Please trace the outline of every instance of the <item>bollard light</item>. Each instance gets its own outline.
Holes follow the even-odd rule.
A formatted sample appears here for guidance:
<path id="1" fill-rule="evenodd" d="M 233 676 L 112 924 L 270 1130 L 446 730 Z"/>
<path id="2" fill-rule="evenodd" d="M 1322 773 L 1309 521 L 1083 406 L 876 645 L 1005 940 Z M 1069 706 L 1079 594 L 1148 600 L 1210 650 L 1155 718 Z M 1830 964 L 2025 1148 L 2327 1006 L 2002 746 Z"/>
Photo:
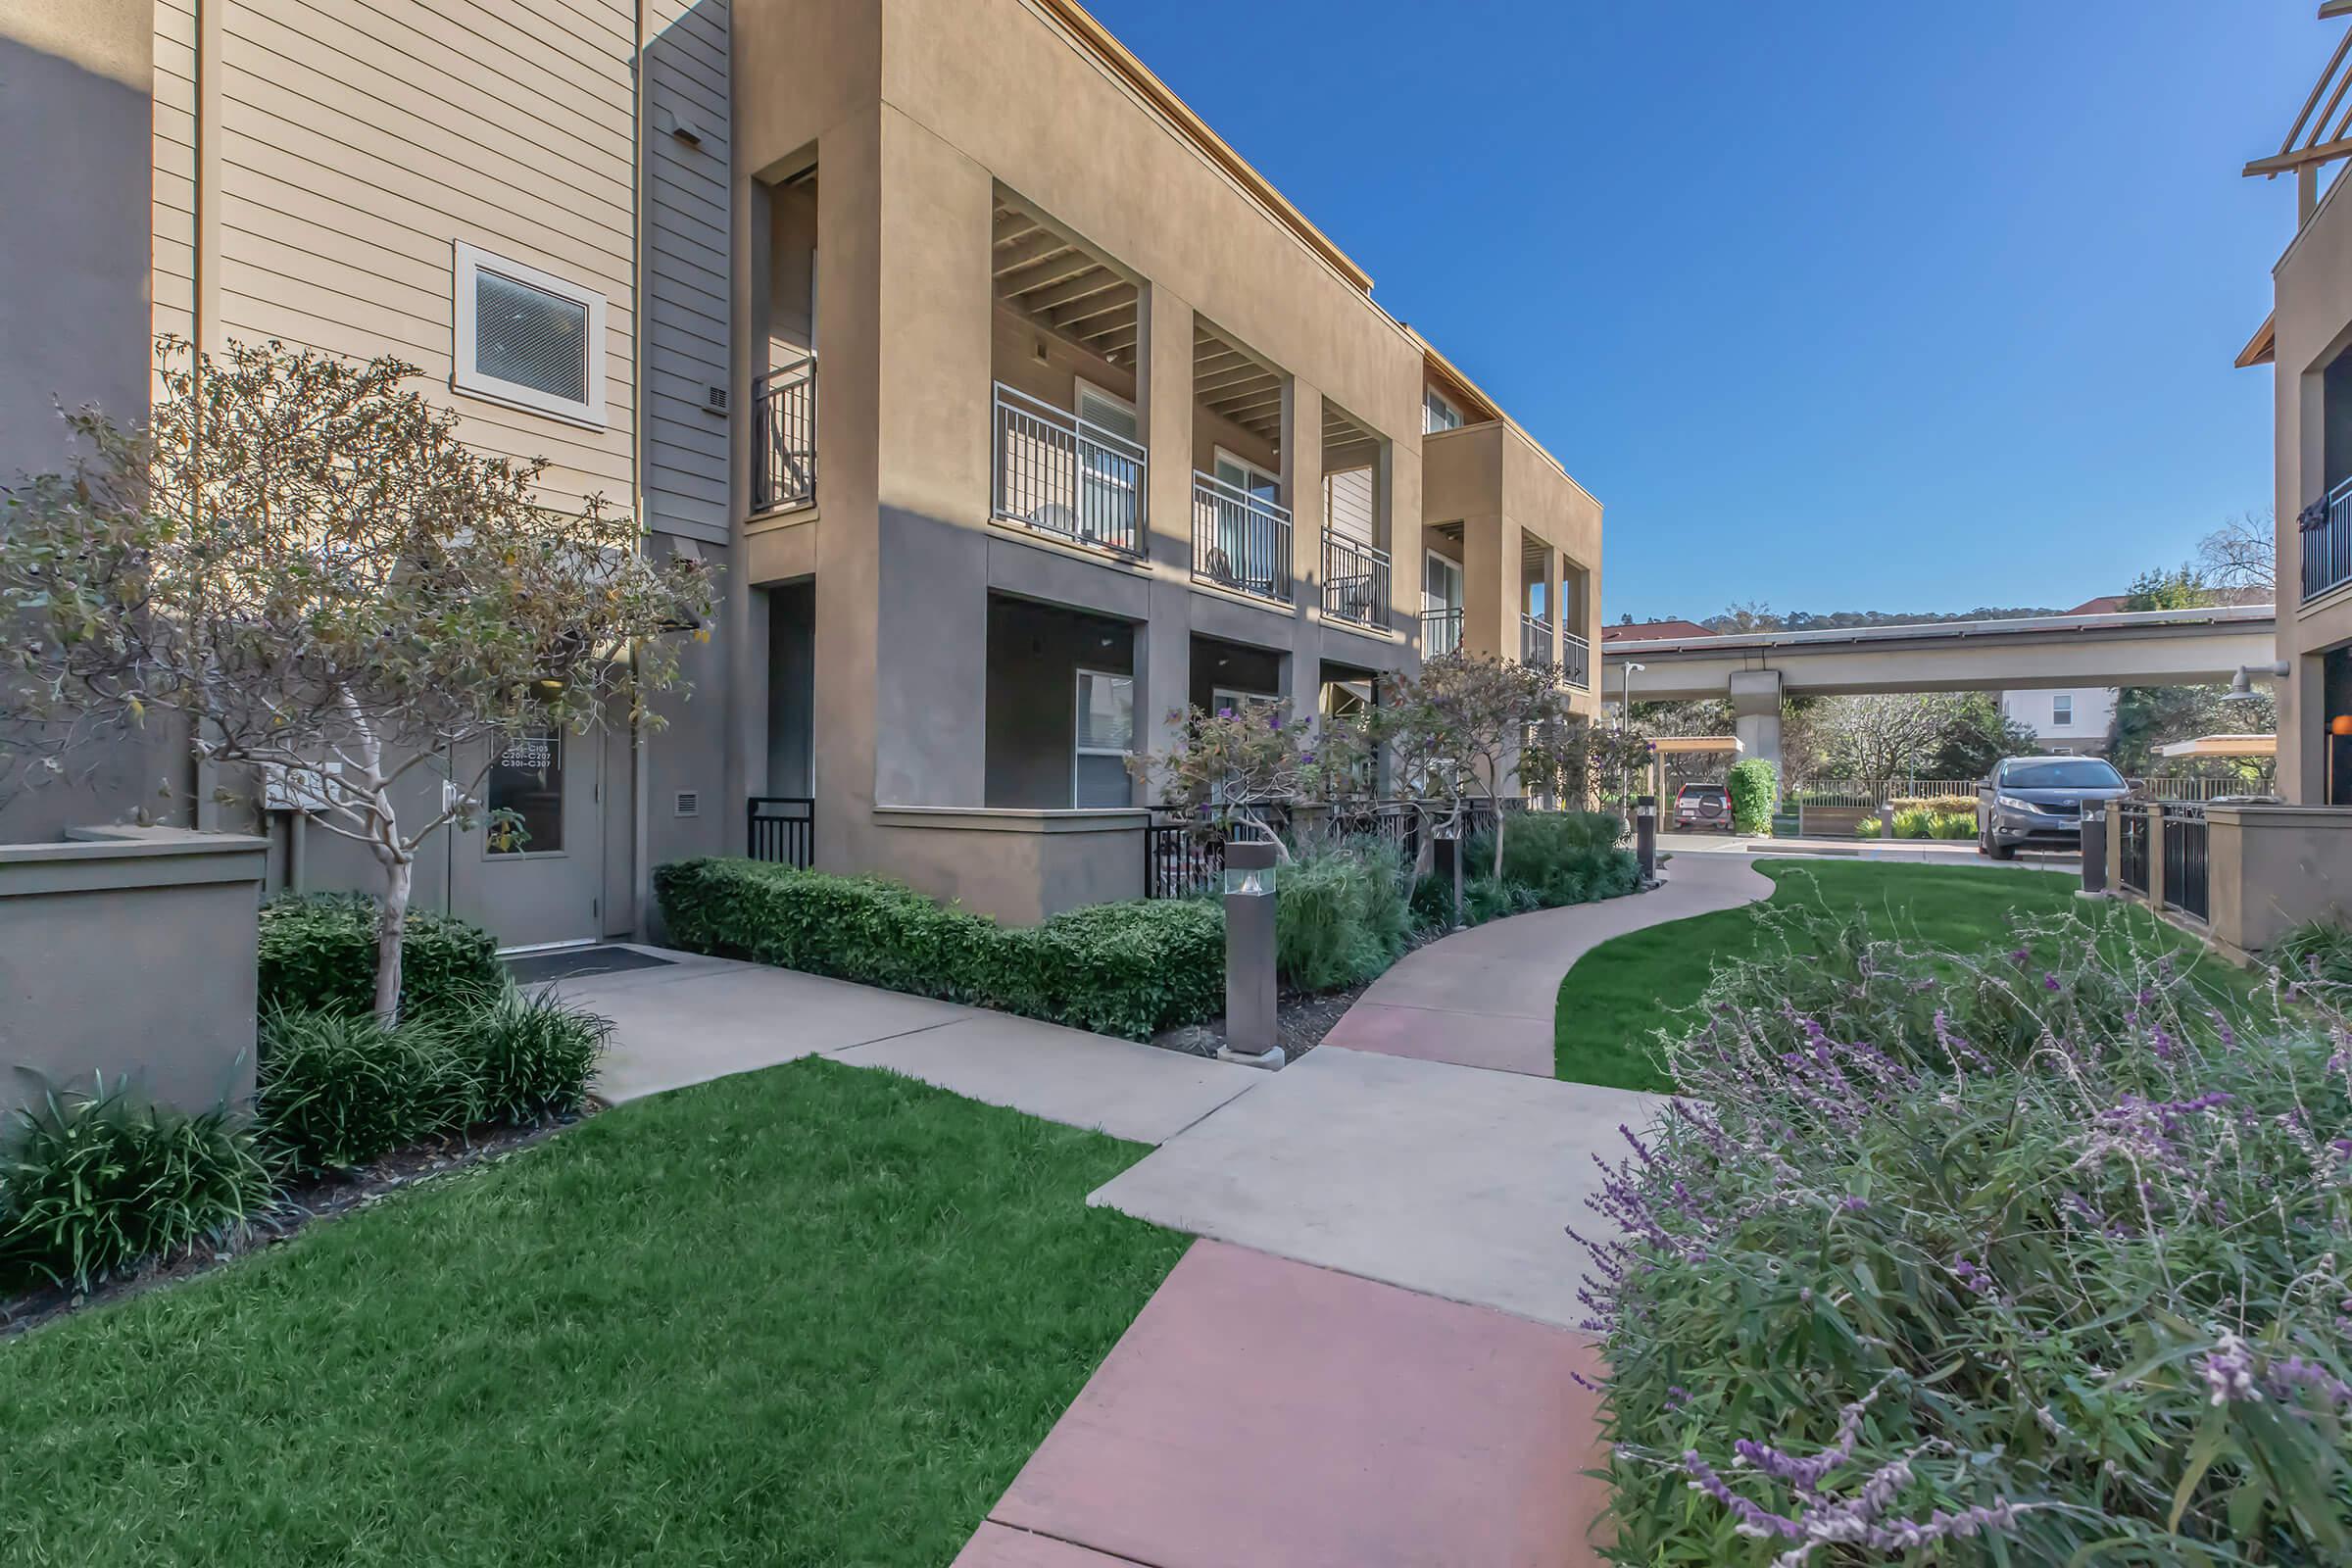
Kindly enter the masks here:
<path id="1" fill-rule="evenodd" d="M 1276 846 L 1262 842 L 1229 842 L 1225 848 L 1223 890 L 1226 941 L 1226 1049 L 1238 1057 L 1263 1057 L 1277 1047 L 1277 994 L 1275 950 Z"/>
<path id="2" fill-rule="evenodd" d="M 1636 814 L 1637 853 L 1642 879 L 1645 885 L 1655 882 L 1657 860 L 1656 840 L 1658 821 L 1657 796 L 1645 794 L 1637 798 Z"/>

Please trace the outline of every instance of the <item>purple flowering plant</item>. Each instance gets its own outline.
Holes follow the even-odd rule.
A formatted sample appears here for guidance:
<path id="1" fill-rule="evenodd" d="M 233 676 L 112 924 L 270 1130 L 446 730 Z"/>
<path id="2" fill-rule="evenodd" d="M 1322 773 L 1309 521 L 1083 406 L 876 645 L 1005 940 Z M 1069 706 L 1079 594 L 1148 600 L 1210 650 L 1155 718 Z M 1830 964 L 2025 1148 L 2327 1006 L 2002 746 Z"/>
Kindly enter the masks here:
<path id="1" fill-rule="evenodd" d="M 1676 1092 L 1659 1120 L 1635 1131 L 1573 1232 L 1590 1250 L 1587 1328 L 1606 1337 L 1615 1561 L 1630 1563 L 2337 1563 L 2352 1561 L 2352 1065 L 2337 986 L 2179 960 L 2146 915 L 2122 909 L 2026 922 L 1979 952 L 1940 951 L 1865 914 L 1802 906 L 1759 911 L 1776 929 L 1761 957 L 1726 965 L 1661 1047 Z"/>

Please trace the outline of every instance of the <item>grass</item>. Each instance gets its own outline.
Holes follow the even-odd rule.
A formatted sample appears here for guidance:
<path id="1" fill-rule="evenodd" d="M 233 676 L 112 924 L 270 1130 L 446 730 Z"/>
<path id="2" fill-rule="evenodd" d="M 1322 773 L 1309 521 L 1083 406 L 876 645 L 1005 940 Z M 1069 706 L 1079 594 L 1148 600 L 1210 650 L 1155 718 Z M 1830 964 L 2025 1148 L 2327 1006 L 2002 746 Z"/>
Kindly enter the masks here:
<path id="1" fill-rule="evenodd" d="M 1084 1203 L 1087 1193 L 1142 1154 L 1138 1147 L 977 1104 L 892 1075 L 810 1060 L 621 1107 L 508 1161 L 402 1195 L 248 1260 L 0 1346 L 9 1506 L 0 1513 L 0 1559 L 13 1564 L 289 1562 L 453 1564 L 942 1565 L 951 1559 L 1180 1254 L 1186 1239 Z"/>
<path id="2" fill-rule="evenodd" d="M 2244 996 L 2252 983 L 2183 934 L 2121 904 L 2091 904 L 2074 898 L 2080 879 L 2071 873 L 2003 868 L 1813 858 L 1757 860 L 1756 867 L 1776 883 L 1769 905 L 1810 900 L 1835 908 L 1863 908 L 1877 928 L 1964 952 L 2002 944 L 2012 915 L 2074 912 L 2102 923 L 2144 930 L 2151 925 L 2186 956 L 2196 956 L 2221 992 Z M 1586 953 L 1563 980 L 1555 1019 L 1555 1074 L 1564 1080 L 1657 1092 L 1671 1087 L 1655 1060 L 1656 1031 L 1671 1024 L 1670 1012 L 1696 1003 L 1718 959 L 1755 955 L 1764 931 L 1752 906 L 1701 915 L 1615 937 Z"/>

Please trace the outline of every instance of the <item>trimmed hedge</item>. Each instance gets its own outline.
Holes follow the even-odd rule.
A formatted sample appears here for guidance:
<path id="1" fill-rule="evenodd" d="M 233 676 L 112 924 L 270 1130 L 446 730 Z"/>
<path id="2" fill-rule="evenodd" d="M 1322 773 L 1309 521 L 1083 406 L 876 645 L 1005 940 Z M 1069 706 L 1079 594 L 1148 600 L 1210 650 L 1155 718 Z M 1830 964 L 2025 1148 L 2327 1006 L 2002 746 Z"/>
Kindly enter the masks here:
<path id="1" fill-rule="evenodd" d="M 1220 909 L 1204 901 L 1150 901 L 1099 906 L 1063 912 L 1032 928 L 1009 928 L 970 910 L 945 906 L 900 884 L 869 876 L 841 876 L 734 858 L 705 858 L 662 865 L 654 873 L 657 896 L 670 941 L 688 950 L 759 961 L 916 995 L 977 1004 L 1064 1025 L 1142 1040 L 1165 1029 L 1214 1016 L 1223 1006 L 1223 927 Z"/>
<path id="2" fill-rule="evenodd" d="M 332 893 L 278 896 L 265 905 L 260 915 L 259 999 L 262 1008 L 370 1010 L 373 1004 L 379 904 L 367 896 Z M 451 1011 L 498 994 L 507 982 L 492 935 L 472 922 L 427 910 L 411 909 L 405 918 L 401 1003 L 403 1013 Z"/>
<path id="3" fill-rule="evenodd" d="M 1735 832 L 1745 835 L 1768 833 L 1778 793 L 1778 769 L 1770 760 L 1751 757 L 1735 763 L 1727 772 L 1727 790 L 1733 809 Z"/>

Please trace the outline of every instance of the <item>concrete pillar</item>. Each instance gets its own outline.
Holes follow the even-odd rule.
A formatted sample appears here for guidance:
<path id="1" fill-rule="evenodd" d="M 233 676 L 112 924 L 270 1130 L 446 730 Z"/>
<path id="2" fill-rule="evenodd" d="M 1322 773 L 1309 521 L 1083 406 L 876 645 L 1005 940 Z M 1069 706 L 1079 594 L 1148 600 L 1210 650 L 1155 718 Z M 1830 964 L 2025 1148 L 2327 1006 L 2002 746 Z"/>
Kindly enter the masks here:
<path id="1" fill-rule="evenodd" d="M 1736 671 L 1730 676 L 1729 695 L 1735 713 L 1735 734 L 1741 744 L 1740 760 L 1759 757 L 1781 767 L 1781 727 L 1782 676 L 1777 669 Z"/>
<path id="2" fill-rule="evenodd" d="M 1518 601 L 1521 566 L 1516 530 L 1498 515 L 1466 519 L 1463 527 L 1464 613 L 1462 645 L 1465 652 L 1504 658 L 1516 658 Z"/>
<path id="3" fill-rule="evenodd" d="M 1191 477 L 1195 417 L 1193 375 L 1194 312 L 1187 302 L 1156 284 L 1148 284 L 1141 295 L 1138 367 L 1139 419 L 1148 449 L 1147 522 L 1151 571 L 1150 621 L 1138 632 L 1138 744 L 1152 754 L 1163 754 L 1173 745 L 1179 725 L 1171 720 L 1190 705 L 1190 611 Z M 1152 785 L 1139 781 L 1134 799 L 1139 806 L 1152 804 Z"/>
<path id="4" fill-rule="evenodd" d="M 1284 500 L 1293 513 L 1292 571 L 1296 628 L 1286 675 L 1285 696 L 1295 718 L 1313 718 L 1320 708 L 1322 557 L 1321 538 L 1323 524 L 1322 398 L 1318 389 L 1292 376 L 1286 383 L 1280 452 Z"/>

